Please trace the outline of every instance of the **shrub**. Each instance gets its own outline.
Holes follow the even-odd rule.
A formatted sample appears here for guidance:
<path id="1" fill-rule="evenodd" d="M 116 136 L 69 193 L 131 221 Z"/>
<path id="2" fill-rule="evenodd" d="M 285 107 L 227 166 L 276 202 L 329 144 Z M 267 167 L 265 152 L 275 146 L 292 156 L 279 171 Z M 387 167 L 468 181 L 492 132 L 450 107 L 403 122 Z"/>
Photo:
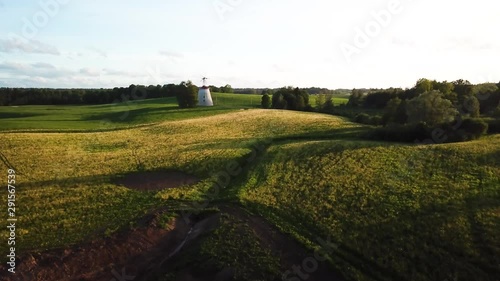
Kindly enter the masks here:
<path id="1" fill-rule="evenodd" d="M 461 127 L 461 129 L 465 131 L 465 132 L 469 138 L 470 139 L 477 139 L 481 136 L 487 133 L 488 129 L 488 124 L 482 120 L 480 119 L 465 119 Z"/>
<path id="2" fill-rule="evenodd" d="M 485 122 L 479 119 L 464 119 L 460 127 L 456 128 L 456 124 L 449 123 L 441 124 L 437 126 L 430 126 L 424 123 L 400 125 L 398 124 L 391 124 L 385 127 L 380 127 L 365 135 L 366 138 L 378 140 L 403 142 L 426 143 L 432 143 L 430 144 L 440 143 L 459 142 L 477 139 L 487 132 L 489 126 Z"/>
<path id="3" fill-rule="evenodd" d="M 377 115 L 378 116 L 374 116 L 370 118 L 370 124 L 372 125 L 379 126 L 383 124 L 383 119 L 382 117 Z"/>
<path id="4" fill-rule="evenodd" d="M 488 127 L 488 134 L 496 134 L 500 133 L 500 119 L 496 118 L 498 119 L 491 119 L 487 121 Z"/>
<path id="5" fill-rule="evenodd" d="M 305 106 L 303 110 L 303 111 L 310 112 L 315 112 L 315 108 L 308 104 L 308 105 Z"/>
<path id="6" fill-rule="evenodd" d="M 271 99 L 269 95 L 268 94 L 264 94 L 262 97 L 261 104 L 262 108 L 267 109 L 269 109 L 271 106 Z"/>
<path id="7" fill-rule="evenodd" d="M 357 114 L 354 119 L 355 122 L 365 124 L 370 124 L 370 116 L 368 114 L 364 113 L 359 113 L 361 114 Z"/>
<path id="8" fill-rule="evenodd" d="M 407 102 L 406 109 L 409 123 L 415 123 L 424 122 L 427 124 L 434 126 L 447 122 L 451 122 L 458 114 L 458 110 L 453 106 L 452 102 L 444 98 L 442 94 L 438 91 L 432 91 L 430 92 L 426 92 L 419 96 Z"/>
<path id="9" fill-rule="evenodd" d="M 409 124 L 405 125 L 395 124 L 391 124 L 385 127 L 380 127 L 373 130 L 373 131 L 369 133 L 364 137 L 371 139 L 388 141 L 407 142 L 416 142 L 428 138 L 427 128 L 424 123 L 420 123 L 416 124 Z"/>

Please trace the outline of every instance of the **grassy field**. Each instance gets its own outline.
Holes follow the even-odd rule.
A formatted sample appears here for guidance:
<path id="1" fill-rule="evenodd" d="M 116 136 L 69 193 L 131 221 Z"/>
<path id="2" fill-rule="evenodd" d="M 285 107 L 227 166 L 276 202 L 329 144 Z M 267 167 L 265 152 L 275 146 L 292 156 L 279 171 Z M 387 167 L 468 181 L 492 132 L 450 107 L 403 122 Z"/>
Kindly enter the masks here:
<path id="1" fill-rule="evenodd" d="M 212 108 L 199 108 L 184 110 L 179 109 L 175 98 L 168 98 L 133 101 L 117 104 L 82 106 L 18 106 L 0 107 L 0 131 L 13 130 L 42 130 L 51 131 L 55 130 L 74 131 L 103 130 L 121 129 L 139 125 L 155 123 L 170 120 L 177 120 L 216 115 L 226 113 L 244 108 L 259 108 L 261 95 L 244 95 L 213 93 L 213 97 L 216 107 Z"/>
<path id="2" fill-rule="evenodd" d="M 239 195 L 243 203 L 260 213 L 305 243 L 314 246 L 315 237 L 329 237 L 340 246 L 332 261 L 337 267 L 353 280 L 444 280 L 456 277 L 460 280 L 490 280 L 499 273 L 500 239 L 499 233 L 500 221 L 500 135 L 483 140 L 461 144 L 429 146 L 388 145 L 384 143 L 356 141 L 322 141 L 286 142 L 273 145 L 266 156 L 247 177 Z"/>
<path id="3" fill-rule="evenodd" d="M 266 110 L 251 110 L 208 117 L 166 122 L 148 127 L 106 132 L 74 133 L 5 133 L 0 135 L 1 150 L 18 172 L 19 199 L 24 205 L 17 214 L 24 223 L 20 230 L 20 249 L 51 248 L 73 243 L 104 227 L 114 229 L 162 202 L 165 198 L 196 198 L 209 188 L 215 171 L 223 170 L 227 162 L 242 157 L 250 152 L 252 144 L 264 139 L 281 136 L 325 133 L 325 129 L 355 126 L 338 118 L 324 115 Z M 205 180 L 190 190 L 168 190 L 156 194 L 136 192 L 110 184 L 114 176 L 145 170 L 180 170 L 193 174 Z M 300 126 L 296 125 L 296 117 L 301 119 Z"/>
<path id="4" fill-rule="evenodd" d="M 492 280 L 499 275 L 500 237 L 500 135 L 494 135 L 469 143 L 423 146 L 363 141 L 357 136 L 369 128 L 352 123 L 343 118 L 315 113 L 252 109 L 260 103 L 259 96 L 216 94 L 214 99 L 221 105 L 211 109 L 178 110 L 172 99 L 140 101 L 127 121 L 120 121 L 119 116 L 125 113 L 127 105 L 112 105 L 81 107 L 41 107 L 0 108 L 1 121 L 0 129 L 13 131 L 0 134 L 0 150 L 17 171 L 18 233 L 17 249 L 22 252 L 37 251 L 64 247 L 113 233 L 119 229 L 134 224 L 137 218 L 157 207 L 166 206 L 173 212 L 191 208 L 190 202 L 204 199 L 217 182 L 217 172 L 225 170 L 231 161 L 248 162 L 243 172 L 232 179 L 228 188 L 211 198 L 211 203 L 240 202 L 311 249 L 317 248 L 316 237 L 330 237 L 339 247 L 329 261 L 349 280 Z M 248 244 L 241 245 L 241 231 L 236 231 L 230 214 L 225 216 L 223 225 L 202 243 L 202 254 L 220 260 L 220 267 L 230 265 L 239 270 L 240 280 L 249 280 L 254 272 L 277 274 L 278 266 L 265 248 L 260 248 L 251 230 L 241 227 Z M 179 170 L 196 176 L 202 180 L 194 186 L 152 192 L 134 191 L 113 183 L 115 178 L 128 173 L 159 170 Z M 102 120 L 118 118 L 109 131 L 97 132 Z M 247 160 L 257 146 L 261 148 L 251 162 Z M 0 238 L 6 242 L 8 231 L 2 228 Z M 40 132 L 25 132 L 29 129 L 47 130 Z M 5 253 L 7 245 L 2 243 L 0 251 Z M 76 132 L 56 132 L 60 129 Z"/>

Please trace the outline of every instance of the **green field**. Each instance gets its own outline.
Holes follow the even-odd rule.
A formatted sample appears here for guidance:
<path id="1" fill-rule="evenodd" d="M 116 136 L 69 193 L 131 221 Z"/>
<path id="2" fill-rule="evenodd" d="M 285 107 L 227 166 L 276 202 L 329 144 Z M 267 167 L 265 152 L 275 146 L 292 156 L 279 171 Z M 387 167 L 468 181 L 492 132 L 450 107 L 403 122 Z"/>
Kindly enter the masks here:
<path id="1" fill-rule="evenodd" d="M 0 108 L 0 130 L 8 131 L 0 135 L 1 151 L 18 173 L 18 251 L 25 253 L 66 247 L 110 235 L 123 228 L 132 227 L 137 219 L 156 208 L 166 207 L 173 213 L 189 210 L 193 204 L 211 194 L 209 208 L 225 204 L 235 204 L 261 217 L 312 251 L 319 247 L 315 238 L 329 238 L 339 246 L 327 261 L 348 280 L 495 280 L 499 276 L 500 236 L 500 135 L 488 136 L 474 142 L 426 146 L 364 141 L 357 136 L 370 129 L 339 117 L 313 113 L 254 109 L 260 105 L 260 96 L 214 94 L 218 107 L 181 110 L 176 107 L 174 99 L 147 100 L 127 105 L 77 106 L 33 106 Z M 226 214 L 219 229 L 204 237 L 198 252 L 185 254 L 181 261 L 187 264 L 202 260 L 212 260 L 211 266 L 235 268 L 237 280 L 275 280 L 285 271 L 251 227 Z M 155 192 L 139 192 L 114 184 L 113 179 L 123 174 L 159 170 L 178 170 L 197 176 L 201 181 L 195 185 Z M 234 161 L 244 163 L 242 172 L 234 176 L 227 187 L 214 195 L 213 191 L 218 173 Z M 8 232 L 3 228 L 0 239 L 6 241 Z M 6 252 L 7 243 L 1 243 L 0 252 Z M 127 119 L 119 118 L 130 109 Z M 166 277 L 174 281 L 175 272 Z"/>
<path id="2" fill-rule="evenodd" d="M 108 130 L 150 124 L 170 120 L 177 120 L 208 116 L 225 113 L 245 108 L 259 108 L 261 95 L 244 95 L 213 93 L 213 99 L 217 107 L 208 109 L 204 108 L 198 108 L 187 110 L 179 110 L 176 98 L 169 98 L 132 101 L 118 104 L 83 106 L 46 106 L 42 105 L 20 106 L 10 106 L 0 107 L 0 131 L 11 130 L 62 130 L 69 131 Z"/>

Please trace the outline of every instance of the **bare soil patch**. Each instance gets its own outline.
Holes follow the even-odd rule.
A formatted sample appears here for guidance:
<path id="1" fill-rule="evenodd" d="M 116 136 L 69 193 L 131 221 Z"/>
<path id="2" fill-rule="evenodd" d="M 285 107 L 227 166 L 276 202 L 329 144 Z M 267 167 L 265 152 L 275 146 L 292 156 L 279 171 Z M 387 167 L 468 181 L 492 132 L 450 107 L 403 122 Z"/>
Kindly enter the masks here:
<path id="1" fill-rule="evenodd" d="M 219 213 L 205 218 L 195 218 L 187 223 L 182 218 L 174 219 L 167 228 L 158 225 L 160 211 L 146 216 L 138 223 L 142 224 L 134 229 L 125 230 L 110 237 L 99 239 L 64 249 L 52 250 L 41 253 L 31 253 L 18 258 L 15 274 L 8 273 L 4 265 L 0 265 L 0 280 L 19 281 L 29 280 L 46 281 L 64 281 L 68 280 L 91 281 L 132 280 L 136 281 L 147 280 L 156 280 L 149 277 L 162 276 L 168 269 L 168 262 L 172 259 L 185 247 L 189 246 L 190 241 L 202 233 L 209 231 L 217 226 Z M 192 234 L 196 229 L 197 235 Z"/>
<path id="2" fill-rule="evenodd" d="M 155 191 L 189 185 L 196 184 L 200 180 L 196 177 L 182 172 L 176 171 L 160 171 L 156 172 L 146 172 L 129 174 L 119 178 L 115 180 L 115 183 L 126 187 L 131 189 L 143 191 Z"/>
<path id="3" fill-rule="evenodd" d="M 6 280 L 13 281 L 35 280 L 42 281 L 64 281 L 68 280 L 91 281 L 130 280 L 138 281 L 149 280 L 159 280 L 170 272 L 176 272 L 176 281 L 225 281 L 234 280 L 234 270 L 229 267 L 219 270 L 214 268 L 210 270 L 200 268 L 199 264 L 185 264 L 182 268 L 177 267 L 177 260 L 186 254 L 186 250 L 196 248 L 197 241 L 204 235 L 220 226 L 220 213 L 210 213 L 199 215 L 193 215 L 187 220 L 180 218 L 173 219 L 167 227 L 160 225 L 161 217 L 164 211 L 158 210 L 140 219 L 136 228 L 121 231 L 109 237 L 101 238 L 64 249 L 51 250 L 40 253 L 31 253 L 20 256 L 17 261 L 16 275 L 7 272 L 5 265 L 0 265 L 0 281 Z M 282 271 L 292 270 L 293 266 L 302 265 L 306 258 L 314 255 L 291 237 L 282 233 L 275 227 L 259 216 L 251 214 L 239 205 L 222 204 L 218 206 L 222 213 L 230 214 L 239 222 L 249 225 L 259 239 L 262 246 L 271 250 L 273 254 L 280 258 Z M 308 275 L 308 280 L 314 281 L 331 280 L 340 281 L 344 279 L 325 262 L 320 262 L 317 269 Z"/>

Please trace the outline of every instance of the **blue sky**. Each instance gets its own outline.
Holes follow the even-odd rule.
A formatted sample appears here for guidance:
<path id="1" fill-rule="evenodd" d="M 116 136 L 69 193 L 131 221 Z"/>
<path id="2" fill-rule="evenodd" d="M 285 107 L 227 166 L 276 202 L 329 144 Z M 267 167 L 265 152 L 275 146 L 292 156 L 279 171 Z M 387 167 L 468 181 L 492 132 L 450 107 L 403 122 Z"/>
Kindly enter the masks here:
<path id="1" fill-rule="evenodd" d="M 163 84 L 191 80 L 199 84 L 203 75 L 210 78 L 210 84 L 221 85 L 230 84 L 234 87 L 277 87 L 289 85 L 304 87 L 315 86 L 331 88 L 377 87 L 411 87 L 417 79 L 423 77 L 441 80 L 467 79 L 474 83 L 500 81 L 500 39 L 497 34 L 500 23 L 500 6 L 496 1 L 366 0 L 341 1 L 313 0 L 166 0 L 160 1 L 98 0 L 0 0 L 0 86 L 33 87 L 112 87 L 133 84 Z"/>

